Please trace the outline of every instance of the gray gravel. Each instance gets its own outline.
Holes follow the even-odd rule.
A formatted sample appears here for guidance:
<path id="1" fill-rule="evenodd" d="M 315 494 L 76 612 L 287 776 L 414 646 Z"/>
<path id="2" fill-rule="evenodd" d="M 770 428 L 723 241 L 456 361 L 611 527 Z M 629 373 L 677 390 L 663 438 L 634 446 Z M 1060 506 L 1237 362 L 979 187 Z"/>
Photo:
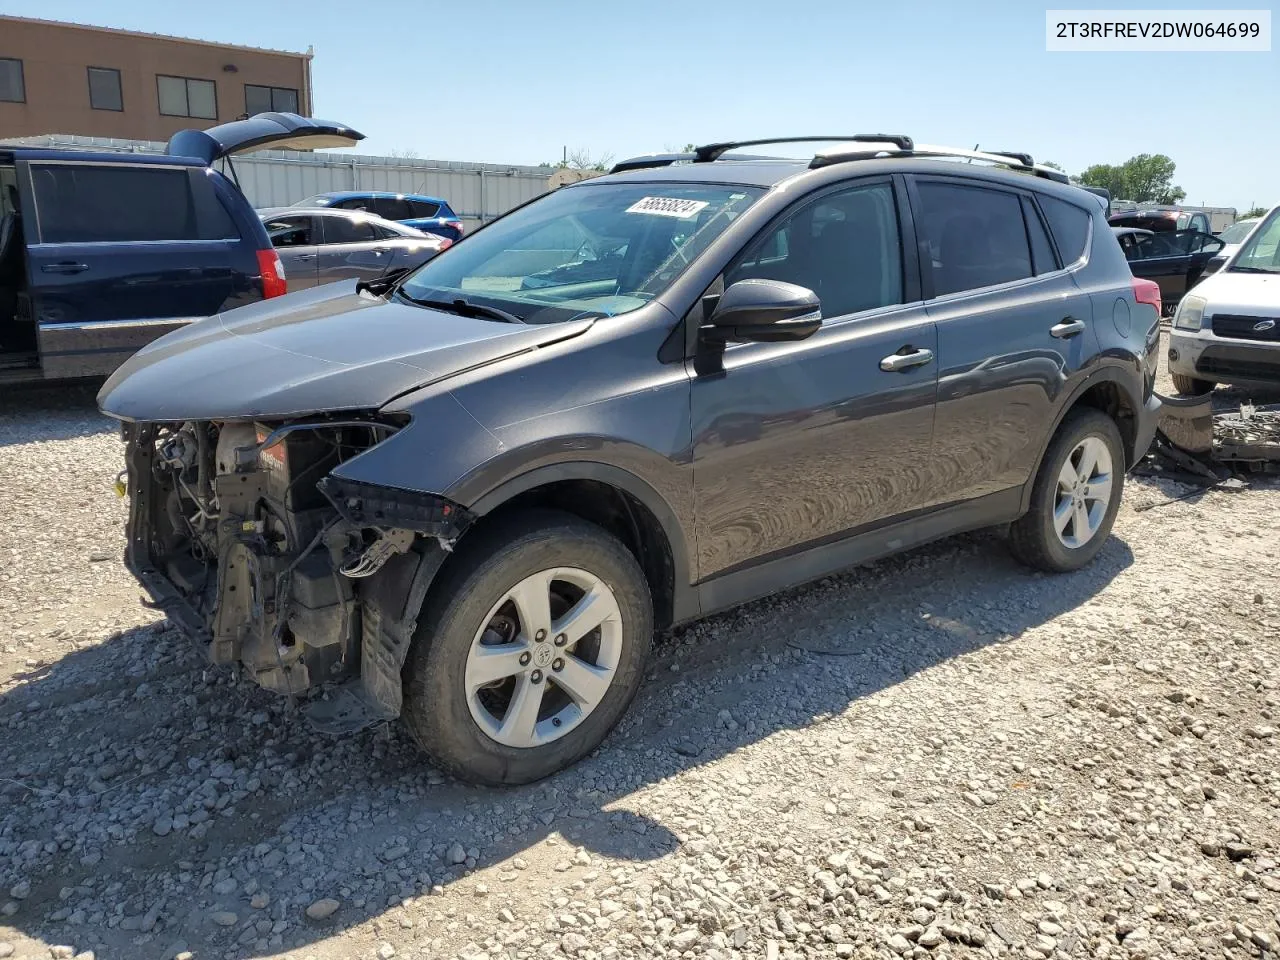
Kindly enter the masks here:
<path id="1" fill-rule="evenodd" d="M 0 707 L 0 957 L 156 958 L 625 957 L 1241 957 L 1280 953 L 1280 592 L 1276 588 L 1280 486 L 1265 483 L 1138 512 L 1188 490 L 1171 483 L 1132 482 L 1113 539 L 1092 569 L 1066 577 L 1035 576 L 1014 564 L 991 533 L 956 539 L 721 616 L 663 639 L 638 702 L 604 749 L 565 774 L 529 788 L 492 792 L 454 783 L 423 764 L 395 725 L 334 741 L 309 732 L 292 706 L 203 661 L 151 610 L 119 563 L 123 509 L 109 489 L 121 453 L 115 432 L 92 412 L 91 391 L 49 391 L 6 398 L 0 417 Z"/>

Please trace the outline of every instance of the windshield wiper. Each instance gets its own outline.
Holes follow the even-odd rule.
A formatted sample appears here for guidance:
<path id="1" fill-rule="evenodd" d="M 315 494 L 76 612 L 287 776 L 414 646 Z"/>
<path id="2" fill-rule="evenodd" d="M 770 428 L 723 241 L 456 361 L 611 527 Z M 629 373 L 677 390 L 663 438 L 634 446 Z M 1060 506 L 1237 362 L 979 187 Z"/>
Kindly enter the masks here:
<path id="1" fill-rule="evenodd" d="M 1280 269 L 1272 269 L 1261 267 L 1233 265 L 1229 267 L 1227 272 L 1241 272 L 1250 273 L 1269 274 L 1280 273 Z"/>
<path id="2" fill-rule="evenodd" d="M 426 307 L 454 313 L 464 316 L 485 317 L 509 323 L 524 324 L 524 320 L 515 314 L 498 308 L 457 298 L 452 300 L 437 300 L 417 298 L 407 294 L 402 287 L 399 291 L 401 296 L 413 303 Z"/>

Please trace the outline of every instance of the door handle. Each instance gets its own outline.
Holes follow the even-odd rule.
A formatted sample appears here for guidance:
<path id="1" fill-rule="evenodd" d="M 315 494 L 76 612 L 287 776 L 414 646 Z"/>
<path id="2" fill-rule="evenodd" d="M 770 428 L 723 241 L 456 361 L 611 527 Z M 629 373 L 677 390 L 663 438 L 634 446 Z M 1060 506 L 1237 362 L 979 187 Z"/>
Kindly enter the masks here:
<path id="1" fill-rule="evenodd" d="M 60 263 L 47 264 L 42 266 L 42 272 L 60 274 L 74 274 L 85 271 L 89 269 L 88 265 L 84 263 L 68 262 L 62 262 Z"/>
<path id="2" fill-rule="evenodd" d="M 882 359 L 879 365 L 881 370 L 888 372 L 900 372 L 929 363 L 933 360 L 934 355 L 932 351 L 927 349 L 916 349 L 911 352 L 905 353 L 896 353 Z"/>
<path id="3" fill-rule="evenodd" d="M 293 259 L 298 262 L 315 260 L 318 256 L 315 254 L 304 254 L 295 256 Z"/>
<path id="4" fill-rule="evenodd" d="M 1060 339 L 1069 339 L 1081 333 L 1085 330 L 1085 323 L 1080 320 L 1068 317 L 1050 329 L 1051 336 Z"/>

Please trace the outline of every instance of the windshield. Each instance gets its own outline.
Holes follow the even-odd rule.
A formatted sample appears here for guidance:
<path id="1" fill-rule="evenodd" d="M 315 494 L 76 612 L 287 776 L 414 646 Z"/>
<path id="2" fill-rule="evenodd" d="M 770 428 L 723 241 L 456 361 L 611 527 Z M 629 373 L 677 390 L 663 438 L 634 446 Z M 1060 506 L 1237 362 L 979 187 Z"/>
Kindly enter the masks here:
<path id="1" fill-rule="evenodd" d="M 1280 208 L 1273 211 L 1250 235 L 1231 262 L 1229 270 L 1240 272 L 1257 272 L 1280 273 Z"/>
<path id="2" fill-rule="evenodd" d="M 1218 236 L 1224 243 L 1231 244 L 1239 243 L 1243 241 L 1258 222 L 1257 220 L 1247 220 L 1237 222 L 1224 229 Z"/>
<path id="3" fill-rule="evenodd" d="M 764 192 L 761 188 L 712 184 L 652 183 L 585 184 L 560 189 L 504 217 L 423 266 L 402 285 L 400 293 L 409 300 L 440 302 L 463 300 L 501 309 L 528 323 L 559 322 L 585 315 L 614 316 L 639 308 L 667 288 L 701 252 Z"/>

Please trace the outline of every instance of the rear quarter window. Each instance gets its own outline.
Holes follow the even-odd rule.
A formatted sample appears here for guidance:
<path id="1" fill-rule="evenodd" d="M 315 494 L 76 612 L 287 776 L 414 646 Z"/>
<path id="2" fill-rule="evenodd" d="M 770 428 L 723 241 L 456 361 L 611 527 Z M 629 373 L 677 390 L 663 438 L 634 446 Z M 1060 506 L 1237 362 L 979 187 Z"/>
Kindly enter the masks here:
<path id="1" fill-rule="evenodd" d="M 1038 198 L 1040 206 L 1045 215 L 1064 265 L 1073 264 L 1084 256 L 1088 242 L 1091 217 L 1087 211 L 1071 203 L 1041 194 Z"/>
<path id="2" fill-rule="evenodd" d="M 416 200 L 408 200 L 414 218 L 433 218 L 439 215 L 452 216 L 451 212 L 446 213 L 441 209 L 440 205 L 426 201 Z"/>
<path id="3" fill-rule="evenodd" d="M 129 242 L 219 239 L 234 230 L 230 218 L 213 196 L 207 197 L 216 216 L 199 216 L 187 168 L 149 168 L 104 165 L 50 164 L 32 166 L 32 180 L 41 242 L 49 243 Z"/>

